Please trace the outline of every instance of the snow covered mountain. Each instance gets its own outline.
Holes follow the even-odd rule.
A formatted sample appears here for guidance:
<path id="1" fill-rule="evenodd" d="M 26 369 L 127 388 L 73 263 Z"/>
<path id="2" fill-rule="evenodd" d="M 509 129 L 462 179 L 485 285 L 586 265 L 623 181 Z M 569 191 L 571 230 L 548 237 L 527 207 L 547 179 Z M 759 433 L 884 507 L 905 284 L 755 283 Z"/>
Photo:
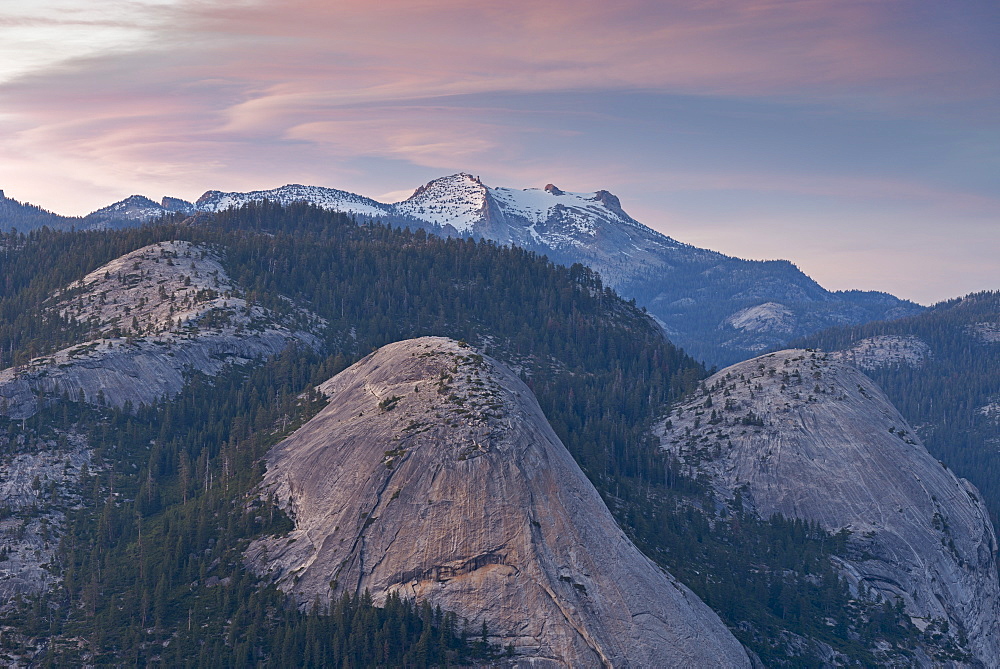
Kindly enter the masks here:
<path id="1" fill-rule="evenodd" d="M 608 284 L 618 287 L 668 267 L 671 256 L 709 253 L 676 241 L 641 224 L 623 210 L 617 197 L 604 190 L 591 193 L 569 193 L 550 183 L 541 189 L 518 189 L 487 186 L 470 174 L 458 174 L 437 179 L 416 190 L 410 198 L 393 206 L 396 215 L 439 226 L 447 233 L 488 239 L 531 249 L 564 263 L 580 262 L 599 271 Z"/>
<path id="2" fill-rule="evenodd" d="M 551 184 L 542 189 L 491 188 L 470 174 L 458 174 L 433 180 L 393 207 L 396 223 L 440 226 L 442 233 L 489 239 L 534 250 L 561 264 L 583 263 L 599 272 L 607 284 L 646 307 L 675 343 L 710 364 L 728 364 L 783 344 L 800 333 L 815 332 L 826 327 L 897 318 L 923 311 L 921 306 L 881 292 L 829 292 L 788 261 L 748 261 L 679 242 L 636 221 L 624 211 L 618 198 L 609 192 L 569 193 Z"/>
<path id="3" fill-rule="evenodd" d="M 213 212 L 239 207 L 252 202 L 258 202 L 266 200 L 286 205 L 296 202 L 309 202 L 325 209 L 337 211 L 373 218 L 385 217 L 392 214 L 392 207 L 363 196 L 336 189 L 294 184 L 274 189 L 242 193 L 234 192 L 208 191 L 195 202 L 196 211 Z"/>
<path id="4" fill-rule="evenodd" d="M 487 239 L 532 250 L 564 265 L 580 263 L 598 271 L 606 284 L 647 308 L 674 342 L 709 364 L 728 365 L 828 327 L 893 319 L 922 312 L 921 306 L 881 292 L 830 292 L 787 261 L 748 261 L 682 243 L 640 223 L 624 211 L 618 198 L 606 190 L 586 193 L 564 191 L 550 183 L 543 188 L 518 189 L 488 186 L 472 174 L 460 173 L 432 180 L 401 202 L 388 204 L 342 190 L 301 185 L 245 193 L 208 191 L 194 203 L 167 197 L 160 203 L 136 195 L 75 221 L 82 228 L 120 227 L 154 220 L 171 212 L 210 213 L 265 200 L 281 203 L 307 202 L 329 210 L 341 211 L 365 220 L 377 220 L 445 235 Z"/>

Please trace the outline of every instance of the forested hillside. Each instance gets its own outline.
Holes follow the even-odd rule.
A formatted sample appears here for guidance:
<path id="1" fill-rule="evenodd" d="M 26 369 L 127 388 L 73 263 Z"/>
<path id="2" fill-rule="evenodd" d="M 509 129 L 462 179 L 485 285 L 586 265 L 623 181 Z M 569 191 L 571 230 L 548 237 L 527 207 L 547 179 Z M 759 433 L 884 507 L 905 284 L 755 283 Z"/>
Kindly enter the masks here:
<path id="1" fill-rule="evenodd" d="M 6 197 L 0 189 L 0 231 L 7 232 L 13 228 L 17 229 L 23 232 L 47 226 L 53 228 L 69 229 L 75 223 L 81 220 L 61 216 L 35 205 L 24 203 Z"/>
<path id="2" fill-rule="evenodd" d="M 801 522 L 718 515 L 707 491 L 662 455 L 649 429 L 670 402 L 696 387 L 705 370 L 667 342 L 643 311 L 622 300 L 584 266 L 561 267 L 522 250 L 371 225 L 303 204 L 282 208 L 264 203 L 185 221 L 180 217 L 156 225 L 117 231 L 64 233 L 46 230 L 0 237 L 5 270 L 0 292 L 0 348 L 4 367 L 101 335 L 91 324 L 54 319 L 43 304 L 55 291 L 114 258 L 157 241 L 184 240 L 213 247 L 248 301 L 285 315 L 303 307 L 328 320 L 321 353 L 298 347 L 253 368 L 235 368 L 214 380 L 194 375 L 180 397 L 148 406 L 113 409 L 80 404 L 69 397 L 25 421 L 0 420 L 0 446 L 7 454 L 79 435 L 93 450 L 93 464 L 82 479 L 79 503 L 67 510 L 67 525 L 50 536 L 59 546 L 48 568 L 63 579 L 63 587 L 38 599 L 28 597 L 5 613 L 2 641 L 9 657 L 33 657 L 36 664 L 125 662 L 157 665 L 288 666 L 290 656 L 318 665 L 362 665 L 455 663 L 506 651 L 485 646 L 479 629 L 464 632 L 460 621 L 402 603 L 374 612 L 362 596 L 337 605 L 331 616 L 291 610 L 275 590 L 253 579 L 236 557 L 249 538 L 288 529 L 287 522 L 269 501 L 251 502 L 247 496 L 260 477 L 262 453 L 322 406 L 312 388 L 380 345 L 415 336 L 442 335 L 466 341 L 521 371 L 555 430 L 637 544 L 712 605 L 745 644 L 778 665 L 811 666 L 824 654 L 870 663 L 880 641 L 904 654 L 916 632 L 894 608 L 857 600 L 831 569 L 830 556 L 844 550 L 843 541 Z M 406 629 L 391 640 L 377 630 Z"/>

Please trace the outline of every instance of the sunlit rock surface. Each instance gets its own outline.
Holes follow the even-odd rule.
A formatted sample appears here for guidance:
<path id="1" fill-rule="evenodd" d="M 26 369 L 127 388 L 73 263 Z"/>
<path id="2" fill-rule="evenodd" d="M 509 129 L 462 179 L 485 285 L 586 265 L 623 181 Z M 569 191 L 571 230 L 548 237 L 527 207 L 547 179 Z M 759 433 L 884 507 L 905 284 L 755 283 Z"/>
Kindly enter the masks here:
<path id="1" fill-rule="evenodd" d="M 733 503 L 738 491 L 742 504 L 766 519 L 775 513 L 817 521 L 829 531 L 850 530 L 852 554 L 841 566 L 845 576 L 861 591 L 861 584 L 893 602 L 900 598 L 917 627 L 922 629 L 935 621 L 947 621 L 956 646 L 963 647 L 987 666 L 996 666 L 1000 658 L 1000 595 L 996 567 L 997 539 L 980 495 L 970 483 L 953 475 L 928 453 L 910 427 L 870 378 L 833 356 L 818 351 L 792 350 L 762 356 L 724 369 L 705 382 L 705 390 L 675 410 L 659 429 L 663 447 L 676 456 L 686 469 L 707 475 L 721 498 Z"/>
<path id="2" fill-rule="evenodd" d="M 506 367 L 456 342 L 440 338 L 423 338 L 390 344 L 333 378 L 322 388 L 331 399 L 325 410 L 271 451 L 261 494 L 272 494 L 296 521 L 291 534 L 255 542 L 245 555 L 256 570 L 271 577 L 303 605 L 369 589 L 378 603 L 392 592 L 430 602 L 469 620 L 475 628 L 486 620 L 491 642 L 515 647 L 518 661 L 538 666 L 751 666 L 745 651 L 707 605 L 641 554 L 619 529 L 598 494 L 547 423 L 530 390 Z"/>
<path id="3" fill-rule="evenodd" d="M 248 304 L 226 274 L 218 258 L 210 249 L 182 241 L 168 241 L 147 246 L 115 259 L 51 297 L 49 309 L 52 318 L 89 324 L 92 339 L 31 360 L 27 365 L 0 370 L 0 415 L 16 419 L 26 418 L 62 396 L 110 406 L 147 404 L 180 392 L 189 374 L 196 372 L 214 376 L 229 364 L 245 364 L 256 358 L 273 356 L 293 342 L 316 347 L 319 341 L 307 331 L 322 324 L 319 318 L 298 310 L 282 319 L 259 306 Z"/>

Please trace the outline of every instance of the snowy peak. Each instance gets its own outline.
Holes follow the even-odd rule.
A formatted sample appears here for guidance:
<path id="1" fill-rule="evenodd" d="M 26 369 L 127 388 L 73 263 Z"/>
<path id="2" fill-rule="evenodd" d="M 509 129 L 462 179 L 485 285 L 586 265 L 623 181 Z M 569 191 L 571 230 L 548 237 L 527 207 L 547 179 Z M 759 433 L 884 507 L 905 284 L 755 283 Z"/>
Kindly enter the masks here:
<path id="1" fill-rule="evenodd" d="M 91 213 L 86 218 L 100 226 L 114 226 L 115 224 L 145 222 L 159 217 L 166 213 L 166 209 L 158 203 L 142 195 L 133 195 L 125 199 Z"/>
<path id="2" fill-rule="evenodd" d="M 252 202 L 271 201 L 285 206 L 297 202 L 307 202 L 328 210 L 337 211 L 371 217 L 380 217 L 388 215 L 391 210 L 389 206 L 356 194 L 336 189 L 296 184 L 290 184 L 275 189 L 242 193 L 234 192 L 208 191 L 199 198 L 195 204 L 198 211 L 215 212 L 233 208 L 237 208 Z"/>
<path id="3" fill-rule="evenodd" d="M 161 209 L 160 205 L 147 197 L 140 195 L 133 195 L 117 203 L 111 205 L 94 213 L 109 212 L 124 212 L 149 209 Z"/>
<path id="4" fill-rule="evenodd" d="M 489 189 L 506 214 L 526 219 L 535 223 L 541 223 L 550 219 L 558 209 L 567 210 L 570 219 L 577 223 L 578 228 L 592 233 L 595 228 L 595 219 L 607 219 L 619 223 L 638 224 L 621 210 L 618 198 L 603 190 L 593 193 L 573 193 L 564 191 L 549 183 L 542 189 L 527 189 L 495 188 Z M 609 201 L 614 206 L 608 207 Z"/>
<path id="5" fill-rule="evenodd" d="M 418 188 L 408 199 L 394 205 L 395 213 L 407 216 L 426 222 L 443 226 L 451 225 L 459 233 L 473 232 L 475 225 L 482 220 L 487 211 L 489 189 L 477 178 L 464 172 L 434 180 Z"/>
<path id="6" fill-rule="evenodd" d="M 580 248 L 592 243 L 601 232 L 620 227 L 636 228 L 669 243 L 673 241 L 641 225 L 624 212 L 617 197 L 605 190 L 589 193 L 564 191 L 551 182 L 542 188 L 519 189 L 487 186 L 478 178 L 465 172 L 433 180 L 416 190 L 410 198 L 393 206 L 398 216 L 452 228 L 458 233 L 484 237 L 505 243 L 543 247 L 547 249 Z"/>

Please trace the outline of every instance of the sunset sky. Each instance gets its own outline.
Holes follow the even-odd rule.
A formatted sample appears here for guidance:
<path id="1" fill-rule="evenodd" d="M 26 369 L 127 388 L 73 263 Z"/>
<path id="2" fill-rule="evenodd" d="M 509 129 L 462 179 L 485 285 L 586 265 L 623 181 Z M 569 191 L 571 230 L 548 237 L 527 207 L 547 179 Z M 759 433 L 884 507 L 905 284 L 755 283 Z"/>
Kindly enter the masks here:
<path id="1" fill-rule="evenodd" d="M 539 188 L 550 181 L 569 191 L 611 190 L 635 218 L 679 240 L 743 257 L 789 259 L 830 289 L 882 289 L 924 303 L 1000 286 L 1000 9 L 997 0 L 834 0 L 491 2 L 428 0 L 349 2 L 310 0 L 5 0 L 0 6 L 0 186 L 7 196 L 65 214 L 83 214 L 134 193 L 195 199 L 207 189 L 248 190 L 298 183 L 335 187 L 392 202 L 436 176 L 467 170 L 491 185 Z"/>

